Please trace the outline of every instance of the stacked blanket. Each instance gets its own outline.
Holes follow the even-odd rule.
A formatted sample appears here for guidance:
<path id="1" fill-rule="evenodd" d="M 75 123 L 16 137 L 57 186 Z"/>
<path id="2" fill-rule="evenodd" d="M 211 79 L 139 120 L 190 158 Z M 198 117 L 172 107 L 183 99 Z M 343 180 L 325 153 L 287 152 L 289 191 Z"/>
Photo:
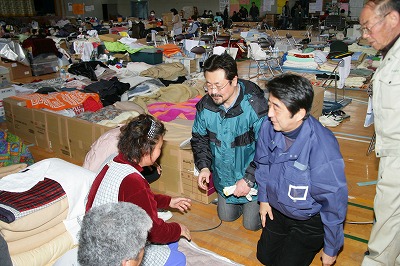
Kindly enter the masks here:
<path id="1" fill-rule="evenodd" d="M 302 51 L 296 50 L 289 50 L 287 56 L 286 55 L 286 60 L 282 66 L 294 68 L 315 69 L 319 66 L 318 65 L 315 61 L 315 56 L 313 52 L 309 53 L 303 53 Z"/>
<path id="2" fill-rule="evenodd" d="M 23 265 L 51 265 L 55 260 L 78 243 L 77 236 L 80 228 L 79 223 L 85 212 L 84 200 L 95 177 L 95 173 L 83 168 L 69 163 L 60 159 L 53 158 L 41 161 L 30 166 L 17 173 L 6 176 L 0 180 L 0 232 L 7 241 L 12 261 L 14 266 Z"/>

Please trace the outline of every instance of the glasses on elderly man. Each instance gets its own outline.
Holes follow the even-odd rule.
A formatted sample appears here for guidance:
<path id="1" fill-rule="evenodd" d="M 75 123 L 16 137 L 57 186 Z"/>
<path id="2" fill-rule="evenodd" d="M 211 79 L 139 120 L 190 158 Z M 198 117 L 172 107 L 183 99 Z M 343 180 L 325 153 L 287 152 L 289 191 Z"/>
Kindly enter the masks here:
<path id="1" fill-rule="evenodd" d="M 379 24 L 383 22 L 387 15 L 388 15 L 392 12 L 391 11 L 387 13 L 383 16 L 383 17 L 370 27 L 361 27 L 359 30 L 362 35 L 365 34 L 370 35 L 372 31 L 373 28 Z"/>
<path id="2" fill-rule="evenodd" d="M 220 86 L 206 82 L 204 86 L 202 87 L 206 90 L 204 91 L 210 91 L 214 89 L 218 91 L 220 91 L 226 87 L 231 81 L 229 80 L 225 85 L 221 86 Z"/>

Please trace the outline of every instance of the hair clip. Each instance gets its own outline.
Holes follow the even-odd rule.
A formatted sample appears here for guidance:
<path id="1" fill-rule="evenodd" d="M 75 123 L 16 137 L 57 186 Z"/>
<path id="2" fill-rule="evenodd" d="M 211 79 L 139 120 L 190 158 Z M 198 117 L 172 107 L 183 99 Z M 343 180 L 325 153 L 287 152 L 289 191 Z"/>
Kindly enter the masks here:
<path id="1" fill-rule="evenodd" d="M 150 128 L 147 134 L 147 137 L 150 138 L 154 138 L 155 132 L 156 124 L 154 120 L 150 120 L 152 121 L 151 124 Z"/>

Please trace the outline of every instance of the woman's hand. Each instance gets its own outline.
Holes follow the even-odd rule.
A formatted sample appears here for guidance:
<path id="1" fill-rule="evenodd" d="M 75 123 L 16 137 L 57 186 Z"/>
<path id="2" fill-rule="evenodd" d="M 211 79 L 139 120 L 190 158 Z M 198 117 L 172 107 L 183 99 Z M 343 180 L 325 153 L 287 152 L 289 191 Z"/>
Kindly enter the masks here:
<path id="1" fill-rule="evenodd" d="M 189 229 L 184 225 L 179 223 L 179 224 L 181 228 L 181 236 L 185 237 L 186 239 L 190 241 L 191 239 L 191 237 Z"/>
<path id="2" fill-rule="evenodd" d="M 185 212 L 190 208 L 191 204 L 191 200 L 187 198 L 177 197 L 175 198 L 171 198 L 171 200 L 169 206 L 172 208 L 178 209 L 181 213 Z"/>

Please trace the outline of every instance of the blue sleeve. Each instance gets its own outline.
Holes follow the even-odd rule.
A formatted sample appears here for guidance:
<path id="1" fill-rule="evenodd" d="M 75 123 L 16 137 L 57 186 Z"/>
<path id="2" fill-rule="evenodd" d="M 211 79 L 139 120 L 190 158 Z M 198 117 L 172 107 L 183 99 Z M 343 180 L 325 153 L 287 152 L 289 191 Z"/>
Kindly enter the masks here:
<path id="1" fill-rule="evenodd" d="M 311 177 L 312 185 L 311 192 L 312 196 L 321 206 L 320 213 L 322 222 L 324 226 L 324 252 L 330 256 L 336 256 L 344 242 L 343 224 L 346 216 L 347 210 L 348 192 L 344 169 L 344 163 L 342 158 L 337 158 L 319 166 L 314 169 L 311 169 Z"/>
<path id="2" fill-rule="evenodd" d="M 266 189 L 267 178 L 268 176 L 269 162 L 267 154 L 267 149 L 268 145 L 266 145 L 268 136 L 267 127 L 267 123 L 263 123 L 261 128 L 259 132 L 259 136 L 256 145 L 256 149 L 255 153 L 254 162 L 256 166 L 255 173 L 255 177 L 258 187 L 258 200 L 261 202 L 268 202 L 268 197 Z M 268 121 L 269 120 L 263 120 Z"/>

